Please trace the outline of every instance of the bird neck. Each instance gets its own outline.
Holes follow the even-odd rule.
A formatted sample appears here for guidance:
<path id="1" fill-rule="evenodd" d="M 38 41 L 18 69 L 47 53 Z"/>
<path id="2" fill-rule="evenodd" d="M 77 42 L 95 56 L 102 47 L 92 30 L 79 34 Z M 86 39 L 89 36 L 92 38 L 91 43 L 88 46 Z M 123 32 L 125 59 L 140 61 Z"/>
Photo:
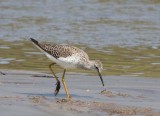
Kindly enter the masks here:
<path id="1" fill-rule="evenodd" d="M 88 63 L 87 67 L 89 68 L 87 69 L 95 70 L 95 60 L 89 60 Z"/>

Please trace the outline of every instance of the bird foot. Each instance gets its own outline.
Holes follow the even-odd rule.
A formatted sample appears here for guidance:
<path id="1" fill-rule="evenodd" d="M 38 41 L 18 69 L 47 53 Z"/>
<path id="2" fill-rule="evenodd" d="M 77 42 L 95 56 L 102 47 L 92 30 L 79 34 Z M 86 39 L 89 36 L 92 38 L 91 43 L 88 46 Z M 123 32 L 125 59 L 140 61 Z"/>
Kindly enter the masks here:
<path id="1" fill-rule="evenodd" d="M 60 88 L 61 88 L 60 81 L 58 80 L 56 84 L 57 85 L 54 93 L 55 97 L 59 92 Z"/>

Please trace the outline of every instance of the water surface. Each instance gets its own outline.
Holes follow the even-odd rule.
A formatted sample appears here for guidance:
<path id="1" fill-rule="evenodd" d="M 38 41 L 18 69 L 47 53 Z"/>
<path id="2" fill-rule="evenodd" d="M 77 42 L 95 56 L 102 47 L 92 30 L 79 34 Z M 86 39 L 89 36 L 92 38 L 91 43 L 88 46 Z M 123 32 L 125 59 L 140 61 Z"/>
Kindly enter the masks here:
<path id="1" fill-rule="evenodd" d="M 25 39 L 32 37 L 40 41 L 45 41 L 55 43 L 67 43 L 81 48 L 87 52 L 91 59 L 99 59 L 103 62 L 105 70 L 102 74 L 113 75 L 133 75 L 144 76 L 159 77 L 160 73 L 160 24 L 160 0 L 89 0 L 66 0 L 68 1 L 60 0 L 13 0 L 0 0 L 0 5 L 0 68 L 21 69 L 35 70 L 48 71 L 48 64 L 52 63 L 41 53 L 29 42 Z"/>
<path id="2" fill-rule="evenodd" d="M 156 47 L 160 45 L 160 9 L 160 0 L 79 0 L 57 0 L 14 0 L 14 2 L 11 0 L 0 0 L 0 33 L 0 39 L 15 40 L 20 40 L 24 38 L 34 37 L 34 38 L 45 41 L 49 41 L 57 43 L 78 43 L 88 45 L 91 47 L 102 47 L 110 45 L 127 46 L 148 45 L 154 47 Z"/>

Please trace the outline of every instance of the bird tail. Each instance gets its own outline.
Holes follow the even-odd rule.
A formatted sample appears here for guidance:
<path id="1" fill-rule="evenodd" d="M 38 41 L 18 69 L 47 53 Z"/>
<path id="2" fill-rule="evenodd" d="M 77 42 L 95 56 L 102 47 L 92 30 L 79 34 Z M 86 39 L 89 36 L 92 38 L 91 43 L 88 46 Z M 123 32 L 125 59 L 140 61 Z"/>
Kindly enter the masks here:
<path id="1" fill-rule="evenodd" d="M 35 45 L 39 46 L 39 42 L 36 40 L 32 38 L 30 38 L 30 39 L 34 45 Z"/>
<path id="2" fill-rule="evenodd" d="M 44 49 L 38 41 L 32 38 L 30 38 L 31 42 L 39 49 L 43 52 L 44 51 L 46 51 Z"/>

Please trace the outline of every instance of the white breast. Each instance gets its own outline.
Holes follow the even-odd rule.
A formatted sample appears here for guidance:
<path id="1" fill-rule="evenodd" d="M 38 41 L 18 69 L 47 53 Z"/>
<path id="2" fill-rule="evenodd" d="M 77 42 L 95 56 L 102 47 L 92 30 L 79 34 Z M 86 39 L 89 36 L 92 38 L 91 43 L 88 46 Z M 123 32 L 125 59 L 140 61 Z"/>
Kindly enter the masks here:
<path id="1" fill-rule="evenodd" d="M 72 68 L 76 68 L 79 66 L 77 66 L 80 59 L 77 55 L 73 55 L 65 58 L 63 57 L 61 57 L 57 59 L 50 55 L 51 54 L 45 53 L 46 56 L 54 62 L 61 66 L 62 67 L 66 69 Z"/>
<path id="2" fill-rule="evenodd" d="M 59 64 L 65 68 L 77 68 L 79 64 L 80 58 L 79 56 L 75 54 L 76 55 L 69 56 L 65 58 L 63 57 L 58 58 L 58 59 L 61 63 Z"/>

